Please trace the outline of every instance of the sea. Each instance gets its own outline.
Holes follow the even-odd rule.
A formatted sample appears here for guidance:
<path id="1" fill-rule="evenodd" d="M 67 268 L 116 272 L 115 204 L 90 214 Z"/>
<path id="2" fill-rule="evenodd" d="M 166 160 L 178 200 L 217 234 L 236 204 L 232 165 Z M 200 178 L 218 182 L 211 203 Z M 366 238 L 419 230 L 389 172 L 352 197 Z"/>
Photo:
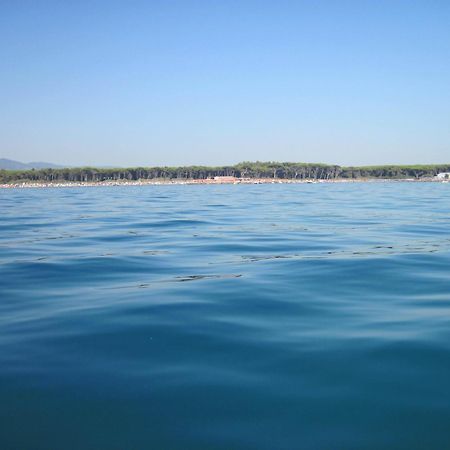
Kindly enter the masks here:
<path id="1" fill-rule="evenodd" d="M 0 189 L 0 449 L 90 449 L 94 450 L 183 449 L 450 449 L 450 183 L 360 182 L 348 183 L 229 185 L 183 185 Z"/>

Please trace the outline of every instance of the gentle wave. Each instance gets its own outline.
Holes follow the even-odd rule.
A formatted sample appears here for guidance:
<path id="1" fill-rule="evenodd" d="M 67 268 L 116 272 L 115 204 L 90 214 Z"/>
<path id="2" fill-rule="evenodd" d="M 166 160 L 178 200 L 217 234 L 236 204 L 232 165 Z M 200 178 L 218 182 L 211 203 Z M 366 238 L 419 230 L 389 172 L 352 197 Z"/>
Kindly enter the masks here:
<path id="1" fill-rule="evenodd" d="M 49 449 L 198 448 L 312 449 L 447 448 L 449 440 L 450 405 L 447 385 L 450 374 L 450 190 L 448 185 L 433 183 L 362 183 L 335 185 L 161 186 L 9 190 L 0 191 L 0 392 L 1 448 Z"/>

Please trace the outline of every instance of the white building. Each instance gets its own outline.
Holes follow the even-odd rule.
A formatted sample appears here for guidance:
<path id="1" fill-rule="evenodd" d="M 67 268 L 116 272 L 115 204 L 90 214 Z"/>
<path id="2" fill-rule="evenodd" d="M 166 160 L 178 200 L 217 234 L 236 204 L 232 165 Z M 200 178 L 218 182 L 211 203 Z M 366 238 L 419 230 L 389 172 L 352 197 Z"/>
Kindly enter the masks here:
<path id="1" fill-rule="evenodd" d="M 450 179 L 450 172 L 445 172 L 437 174 L 435 178 L 439 179 L 440 180 L 445 180 Z"/>

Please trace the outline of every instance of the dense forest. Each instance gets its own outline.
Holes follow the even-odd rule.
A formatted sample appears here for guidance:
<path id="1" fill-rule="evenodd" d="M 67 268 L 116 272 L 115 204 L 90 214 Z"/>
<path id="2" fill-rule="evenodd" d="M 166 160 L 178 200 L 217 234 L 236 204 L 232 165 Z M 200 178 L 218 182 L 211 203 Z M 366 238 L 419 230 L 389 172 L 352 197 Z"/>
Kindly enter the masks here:
<path id="1" fill-rule="evenodd" d="M 441 172 L 450 172 L 450 164 L 439 165 L 383 166 L 351 167 L 344 167 L 336 165 L 295 163 L 261 162 L 245 162 L 232 166 L 210 167 L 204 166 L 162 167 L 108 168 L 81 167 L 76 168 L 17 170 L 0 170 L 0 183 L 33 182 L 91 182 L 129 180 L 177 180 L 204 179 L 216 176 L 234 176 L 240 178 L 263 178 L 286 179 L 319 179 L 323 180 L 338 179 L 384 178 L 391 179 L 402 179 L 409 178 L 418 179 L 426 177 L 432 177 Z"/>

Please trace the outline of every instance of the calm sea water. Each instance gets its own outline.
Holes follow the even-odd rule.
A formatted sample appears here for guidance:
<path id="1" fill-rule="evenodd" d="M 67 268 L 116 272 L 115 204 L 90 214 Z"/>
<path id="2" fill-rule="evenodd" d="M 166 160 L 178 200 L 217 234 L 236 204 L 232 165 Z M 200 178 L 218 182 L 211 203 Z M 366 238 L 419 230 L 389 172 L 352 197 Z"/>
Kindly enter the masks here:
<path id="1" fill-rule="evenodd" d="M 0 190 L 0 448 L 5 449 L 434 449 L 450 448 L 450 185 L 426 183 L 359 183 L 355 184 L 178 186 Z"/>

